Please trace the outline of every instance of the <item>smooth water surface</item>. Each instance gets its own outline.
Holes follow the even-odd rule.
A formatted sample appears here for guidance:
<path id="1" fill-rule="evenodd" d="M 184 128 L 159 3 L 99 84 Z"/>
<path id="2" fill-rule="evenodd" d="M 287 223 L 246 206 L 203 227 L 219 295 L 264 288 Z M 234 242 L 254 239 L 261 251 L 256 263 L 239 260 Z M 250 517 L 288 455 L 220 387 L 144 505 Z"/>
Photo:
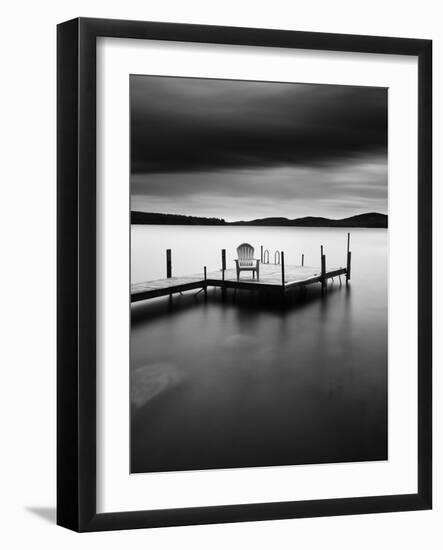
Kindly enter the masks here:
<path id="1" fill-rule="evenodd" d="M 205 303 L 202 293 L 194 297 L 195 291 L 173 297 L 171 305 L 167 297 L 132 305 L 131 358 L 131 472 L 140 472 L 376 460 L 387 459 L 387 231 L 383 229 L 352 229 L 351 233 L 352 277 L 349 288 L 335 280 L 322 299 L 319 285 L 314 285 L 305 293 L 296 292 L 286 307 L 270 296 L 259 298 L 255 293 L 238 292 L 236 298 L 231 292 L 222 302 L 220 289 L 211 289 Z M 173 275 L 187 275 L 220 268 L 220 248 L 227 249 L 227 267 L 233 267 L 236 246 L 245 241 L 255 246 L 258 258 L 261 245 L 270 250 L 272 262 L 275 250 L 285 250 L 286 264 L 299 264 L 303 252 L 306 265 L 319 266 L 320 244 L 324 245 L 328 267 L 345 266 L 347 229 L 322 228 L 173 226 L 132 226 L 132 282 L 163 278 L 165 274 L 165 249 L 172 248 Z"/>

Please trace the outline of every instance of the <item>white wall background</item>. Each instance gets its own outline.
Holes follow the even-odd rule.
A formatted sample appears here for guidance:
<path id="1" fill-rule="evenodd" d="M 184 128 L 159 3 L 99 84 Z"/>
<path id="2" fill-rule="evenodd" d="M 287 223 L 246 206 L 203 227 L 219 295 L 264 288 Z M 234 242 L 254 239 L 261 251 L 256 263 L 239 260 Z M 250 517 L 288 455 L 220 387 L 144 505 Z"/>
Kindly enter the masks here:
<path id="1" fill-rule="evenodd" d="M 46 0 L 28 1 L 5 4 L 2 10 L 1 54 L 0 121 L 2 160 L 1 165 L 0 237 L 1 241 L 0 300 L 1 330 L 0 439 L 0 544 L 9 549 L 37 546 L 47 548 L 95 548 L 99 544 L 109 548 L 131 547 L 212 549 L 233 548 L 330 548 L 335 549 L 412 548 L 420 546 L 430 549 L 439 548 L 442 540 L 443 492 L 438 467 L 442 461 L 441 412 L 442 376 L 438 369 L 441 362 L 442 292 L 435 286 L 434 346 L 435 390 L 435 509 L 430 512 L 422 512 L 193 527 L 77 535 L 55 526 L 55 291 L 55 109 L 56 101 L 55 70 L 56 54 L 55 27 L 58 22 L 78 16 L 101 17 L 295 29 L 300 30 L 430 38 L 434 40 L 434 142 L 435 282 L 443 278 L 443 261 L 440 242 L 443 226 L 438 214 L 443 205 L 443 195 L 440 183 L 443 175 L 443 162 L 440 154 L 443 149 L 443 34 L 441 3 L 437 0 L 404 1 L 370 0 L 363 1 L 347 0 L 286 1 L 230 0 L 216 2 L 197 0 L 169 0 L 146 2 L 131 0 L 67 0 L 57 3 Z"/>

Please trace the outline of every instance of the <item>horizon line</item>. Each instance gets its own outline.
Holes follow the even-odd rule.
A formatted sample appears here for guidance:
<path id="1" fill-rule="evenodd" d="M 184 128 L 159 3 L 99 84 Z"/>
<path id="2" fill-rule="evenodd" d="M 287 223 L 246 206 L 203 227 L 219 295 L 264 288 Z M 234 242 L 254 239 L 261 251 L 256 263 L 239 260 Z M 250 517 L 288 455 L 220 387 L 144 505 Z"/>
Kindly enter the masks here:
<path id="1" fill-rule="evenodd" d="M 257 217 L 249 219 L 237 219 L 234 221 L 227 221 L 222 217 L 207 215 L 183 214 L 175 214 L 163 212 L 156 212 L 130 209 L 131 214 L 136 213 L 150 215 L 173 216 L 178 216 L 192 218 L 213 219 L 222 221 L 226 223 L 247 222 L 257 221 L 271 219 L 278 219 L 290 221 L 302 220 L 309 218 L 324 219 L 330 221 L 341 221 L 360 216 L 369 215 L 389 216 L 387 214 L 375 211 L 364 212 L 359 214 L 354 214 L 339 218 L 334 218 L 316 215 L 307 215 L 293 218 L 289 218 L 285 216 L 279 216 L 277 215 L 273 216 Z"/>

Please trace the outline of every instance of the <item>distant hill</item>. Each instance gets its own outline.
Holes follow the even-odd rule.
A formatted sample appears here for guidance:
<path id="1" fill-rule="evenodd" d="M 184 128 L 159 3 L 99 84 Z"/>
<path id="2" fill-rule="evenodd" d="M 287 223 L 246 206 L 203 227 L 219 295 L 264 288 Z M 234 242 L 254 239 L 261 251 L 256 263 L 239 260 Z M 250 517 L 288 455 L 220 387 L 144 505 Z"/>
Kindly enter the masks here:
<path id="1" fill-rule="evenodd" d="M 380 213 L 366 213 L 341 219 L 330 219 L 322 217 L 306 217 L 293 219 L 283 218 L 266 218 L 253 220 L 249 222 L 245 222 L 241 221 L 232 223 L 231 225 L 247 225 L 270 226 L 289 226 L 312 227 L 352 227 L 375 228 L 388 228 L 388 216 Z"/>
<path id="2" fill-rule="evenodd" d="M 131 224 L 143 224 L 166 225 L 227 225 L 224 219 L 215 218 L 199 217 L 182 215 L 155 213 L 150 213 L 135 211 L 131 211 Z"/>
<path id="3" fill-rule="evenodd" d="M 306 217 L 293 219 L 289 219 L 284 217 L 273 217 L 244 221 L 227 222 L 223 219 L 169 214 L 148 213 L 135 211 L 131 211 L 131 224 L 138 224 L 165 225 L 237 225 L 260 226 L 288 226 L 311 227 L 351 227 L 374 228 L 388 228 L 388 215 L 377 213 L 367 213 L 353 216 L 341 219 L 330 219 L 322 217 Z"/>

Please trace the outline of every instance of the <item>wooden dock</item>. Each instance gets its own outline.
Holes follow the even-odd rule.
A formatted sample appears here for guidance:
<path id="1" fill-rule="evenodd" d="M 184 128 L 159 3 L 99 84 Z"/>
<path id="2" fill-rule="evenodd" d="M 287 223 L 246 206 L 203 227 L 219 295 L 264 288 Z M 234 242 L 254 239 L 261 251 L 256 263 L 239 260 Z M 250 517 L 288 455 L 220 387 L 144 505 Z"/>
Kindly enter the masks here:
<path id="1" fill-rule="evenodd" d="M 238 279 L 235 269 L 226 269 L 226 250 L 221 250 L 221 269 L 209 273 L 205 266 L 200 274 L 180 277 L 172 276 L 171 250 L 166 250 L 166 278 L 152 281 L 131 284 L 131 302 L 136 302 L 197 289 L 203 290 L 206 296 L 208 287 L 218 287 L 225 289 L 266 291 L 275 291 L 284 295 L 287 291 L 317 283 L 321 283 L 321 289 L 325 289 L 328 279 L 344 276 L 347 284 L 350 278 L 351 267 L 350 236 L 348 233 L 346 266 L 326 267 L 326 258 L 322 245 L 320 249 L 320 267 L 305 266 L 303 253 L 301 265 L 285 265 L 284 252 L 279 252 L 278 257 L 279 263 L 271 264 L 263 261 L 266 257 L 261 250 L 260 275 L 258 280 L 247 272 Z"/>
<path id="2" fill-rule="evenodd" d="M 219 287 L 227 289 L 250 290 L 270 290 L 285 291 L 312 284 L 324 282 L 328 279 L 342 275 L 346 275 L 346 267 L 336 267 L 329 270 L 322 275 L 320 268 L 304 266 L 286 266 L 285 273 L 285 284 L 282 284 L 281 270 L 279 265 L 261 264 L 260 269 L 260 280 L 252 279 L 251 275 L 242 275 L 238 281 L 235 269 L 228 269 L 224 271 L 224 278 L 222 270 L 208 273 L 205 281 L 205 276 L 173 277 L 131 285 L 131 302 L 135 302 L 178 293 L 194 289 L 204 289 L 210 287 Z"/>

